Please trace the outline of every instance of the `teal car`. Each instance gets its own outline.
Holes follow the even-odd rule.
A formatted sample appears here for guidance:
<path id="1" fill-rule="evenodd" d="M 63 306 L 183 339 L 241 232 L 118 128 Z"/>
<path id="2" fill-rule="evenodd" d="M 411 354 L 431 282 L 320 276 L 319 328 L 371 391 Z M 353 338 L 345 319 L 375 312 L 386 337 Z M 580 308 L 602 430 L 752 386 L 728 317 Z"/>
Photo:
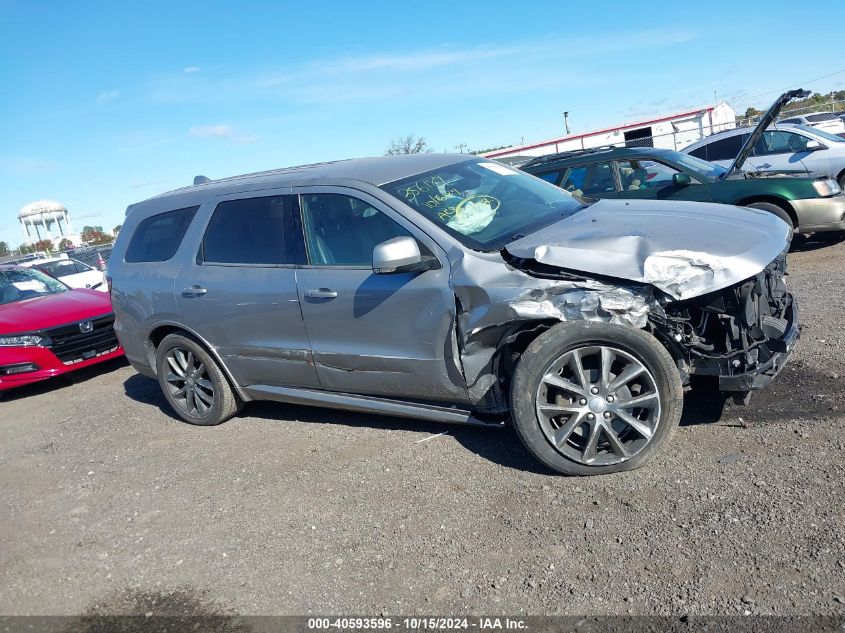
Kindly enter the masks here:
<path id="1" fill-rule="evenodd" d="M 605 148 L 540 156 L 520 168 L 579 196 L 594 198 L 649 199 L 710 202 L 752 207 L 766 210 L 780 217 L 800 233 L 845 230 L 845 198 L 838 183 L 828 176 L 812 177 L 770 173 L 749 173 L 727 169 L 692 156 L 675 151 L 648 147 Z"/>

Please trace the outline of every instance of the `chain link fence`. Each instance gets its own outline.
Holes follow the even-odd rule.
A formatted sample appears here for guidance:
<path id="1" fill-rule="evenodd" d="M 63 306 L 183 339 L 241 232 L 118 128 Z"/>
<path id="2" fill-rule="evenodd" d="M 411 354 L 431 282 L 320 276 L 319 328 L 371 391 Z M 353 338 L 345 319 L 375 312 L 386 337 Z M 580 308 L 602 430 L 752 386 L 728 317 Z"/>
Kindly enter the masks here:
<path id="1" fill-rule="evenodd" d="M 113 243 L 101 245 L 80 247 L 66 251 L 49 253 L 40 251 L 35 253 L 23 255 L 12 255 L 0 258 L 0 264 L 18 264 L 46 258 L 53 258 L 65 256 L 101 270 L 105 270 L 107 264 L 113 249 Z"/>
<path id="2" fill-rule="evenodd" d="M 824 112 L 831 112 L 840 116 L 845 115 L 845 100 L 833 100 L 831 99 L 818 102 L 812 105 L 792 108 L 787 104 L 781 112 L 777 121 L 797 116 L 804 116 L 815 113 Z M 737 127 L 743 127 L 754 126 L 759 121 L 762 114 L 751 117 L 743 117 L 737 119 Z"/>

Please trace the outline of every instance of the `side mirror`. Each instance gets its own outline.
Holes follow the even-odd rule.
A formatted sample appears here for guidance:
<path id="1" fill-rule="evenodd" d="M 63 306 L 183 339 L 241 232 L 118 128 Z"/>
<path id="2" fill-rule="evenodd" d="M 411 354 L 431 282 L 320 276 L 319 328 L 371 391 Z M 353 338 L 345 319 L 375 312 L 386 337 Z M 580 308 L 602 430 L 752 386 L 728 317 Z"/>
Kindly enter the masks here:
<path id="1" fill-rule="evenodd" d="M 815 151 L 823 149 L 827 149 L 818 141 L 814 140 L 808 140 L 805 146 L 805 151 Z"/>
<path id="2" fill-rule="evenodd" d="M 674 186 L 686 186 L 691 184 L 691 179 L 690 175 L 684 172 L 678 172 L 673 174 L 672 181 Z"/>
<path id="3" fill-rule="evenodd" d="M 386 274 L 423 271 L 432 268 L 437 260 L 432 257 L 424 258 L 421 254 L 418 242 L 411 236 L 400 236 L 381 243 L 374 247 L 372 267 L 375 274 Z"/>

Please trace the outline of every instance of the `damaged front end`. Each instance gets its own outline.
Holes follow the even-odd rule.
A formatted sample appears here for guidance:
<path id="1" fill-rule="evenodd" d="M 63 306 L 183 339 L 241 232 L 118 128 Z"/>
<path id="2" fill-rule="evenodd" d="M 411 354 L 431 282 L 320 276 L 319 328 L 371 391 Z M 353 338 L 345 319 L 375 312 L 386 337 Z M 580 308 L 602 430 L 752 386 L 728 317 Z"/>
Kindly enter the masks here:
<path id="1" fill-rule="evenodd" d="M 770 383 L 787 361 L 799 332 L 796 301 L 787 289 L 784 279 L 786 264 L 785 251 L 756 276 L 726 288 L 686 300 L 666 303 L 649 314 L 649 328 L 670 350 L 679 362 L 682 373 L 718 377 L 720 391 L 742 393 L 761 388 Z"/>

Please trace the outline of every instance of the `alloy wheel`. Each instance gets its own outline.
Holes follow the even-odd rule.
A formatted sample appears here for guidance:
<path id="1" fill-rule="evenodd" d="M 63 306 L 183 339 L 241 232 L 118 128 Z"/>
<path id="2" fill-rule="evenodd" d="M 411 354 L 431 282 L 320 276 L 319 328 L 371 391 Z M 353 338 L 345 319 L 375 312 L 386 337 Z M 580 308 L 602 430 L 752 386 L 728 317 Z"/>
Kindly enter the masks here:
<path id="1" fill-rule="evenodd" d="M 551 363 L 542 374 L 536 397 L 536 413 L 542 432 L 556 451 L 579 463 L 591 466 L 605 466 L 623 462 L 633 457 L 648 445 L 655 433 L 660 419 L 661 401 L 654 377 L 643 363 L 627 352 L 608 346 L 583 346 L 565 352 Z"/>
<path id="2" fill-rule="evenodd" d="M 168 351 L 165 357 L 167 364 L 168 372 L 165 376 L 166 385 L 171 396 L 178 406 L 190 415 L 197 417 L 204 417 L 214 405 L 214 389 L 204 364 L 191 350 L 180 347 L 174 347 Z"/>

